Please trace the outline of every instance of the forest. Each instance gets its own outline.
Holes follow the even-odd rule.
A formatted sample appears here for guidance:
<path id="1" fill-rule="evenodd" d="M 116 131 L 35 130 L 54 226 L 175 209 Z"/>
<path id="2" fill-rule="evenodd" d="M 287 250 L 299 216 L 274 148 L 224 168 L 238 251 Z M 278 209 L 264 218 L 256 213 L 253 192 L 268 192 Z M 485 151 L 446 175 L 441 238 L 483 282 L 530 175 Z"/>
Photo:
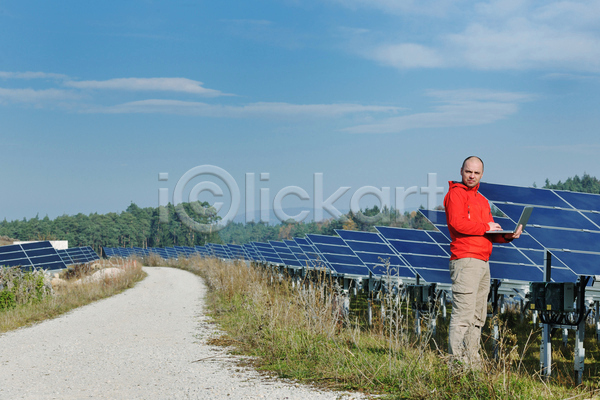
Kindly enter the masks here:
<path id="1" fill-rule="evenodd" d="M 322 222 L 297 222 L 290 220 L 276 224 L 254 223 L 230 223 L 221 229 L 207 232 L 199 232 L 189 227 L 189 221 L 183 222 L 179 215 L 192 216 L 193 221 L 202 224 L 216 226 L 220 218 L 209 204 L 197 202 L 181 204 L 174 208 L 170 203 L 167 207 L 154 207 L 141 208 L 132 203 L 121 213 L 63 215 L 53 219 L 47 217 L 8 221 L 4 219 L 0 224 L 0 237 L 3 243 L 10 243 L 10 239 L 21 240 L 69 240 L 69 247 L 90 246 L 100 254 L 102 247 L 159 247 L 204 245 L 206 243 L 223 243 L 242 244 L 253 241 L 283 240 L 312 234 L 335 235 L 335 229 L 373 231 L 375 226 L 392 226 L 419 229 L 433 229 L 428 221 L 416 212 L 399 213 L 395 210 L 374 206 L 355 214 L 350 212 L 337 219 L 329 219 Z M 547 178 L 544 188 L 593 193 L 600 194 L 600 180 L 585 173 L 552 185 Z"/>

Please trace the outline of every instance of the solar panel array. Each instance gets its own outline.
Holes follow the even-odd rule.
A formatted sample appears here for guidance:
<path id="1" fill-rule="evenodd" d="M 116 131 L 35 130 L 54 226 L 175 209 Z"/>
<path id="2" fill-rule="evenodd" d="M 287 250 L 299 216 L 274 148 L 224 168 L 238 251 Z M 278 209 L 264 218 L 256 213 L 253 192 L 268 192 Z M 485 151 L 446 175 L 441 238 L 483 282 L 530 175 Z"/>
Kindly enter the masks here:
<path id="1" fill-rule="evenodd" d="M 337 236 L 310 234 L 303 238 L 279 241 L 253 242 L 242 245 L 222 244 L 206 244 L 206 246 L 139 249 L 135 248 L 103 248 L 106 256 L 123 256 L 156 254 L 165 259 L 192 256 L 213 256 L 226 259 L 242 259 L 296 268 L 324 268 L 332 273 L 348 277 L 393 276 L 410 282 L 418 279 L 447 286 L 451 283 L 448 267 L 450 252 L 450 238 L 444 211 L 419 210 L 438 230 L 432 231 L 377 226 L 375 232 L 336 230 Z M 573 283 L 579 275 L 600 275 L 600 196 L 579 193 L 481 183 L 480 191 L 507 216 L 494 219 L 505 229 L 513 229 L 525 205 L 535 207 L 525 231 L 518 240 L 504 244 L 495 244 L 490 261 L 491 278 L 507 283 L 523 284 L 543 280 L 544 258 L 547 249 L 553 254 L 552 280 Z"/>
<path id="2" fill-rule="evenodd" d="M 449 243 L 440 232 L 395 228 L 379 227 L 377 232 L 364 232 L 337 230 L 337 236 L 310 234 L 303 238 L 295 238 L 291 240 L 260 242 L 253 242 L 242 245 L 209 243 L 204 246 L 141 249 L 137 248 L 103 248 L 107 257 L 118 257 L 145 256 L 156 254 L 165 259 L 194 256 L 211 256 L 226 259 L 242 259 L 273 264 L 293 268 L 324 269 L 336 275 L 352 278 L 375 276 L 387 276 L 400 278 L 409 281 L 415 281 L 418 276 L 425 281 L 440 283 L 449 283 L 448 264 L 448 255 L 440 245 L 435 244 L 434 239 L 443 239 L 445 244 Z M 438 249 L 434 254 L 424 253 L 420 246 L 426 249 L 428 244 Z M 421 244 L 422 239 L 427 237 L 427 243 Z"/>
<path id="3" fill-rule="evenodd" d="M 49 241 L 42 241 L 40 242 L 35 242 L 9 245 L 0 247 L 0 266 L 9 266 L 7 267 L 19 266 L 25 268 L 38 268 L 50 270 L 65 269 L 66 266 L 62 259 Z"/>

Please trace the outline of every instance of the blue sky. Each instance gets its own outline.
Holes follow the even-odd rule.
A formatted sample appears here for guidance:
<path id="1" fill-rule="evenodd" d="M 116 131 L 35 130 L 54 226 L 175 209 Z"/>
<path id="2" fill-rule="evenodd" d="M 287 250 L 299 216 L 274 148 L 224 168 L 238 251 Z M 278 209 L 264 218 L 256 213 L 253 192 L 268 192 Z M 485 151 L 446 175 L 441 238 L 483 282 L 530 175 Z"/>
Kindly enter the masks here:
<path id="1" fill-rule="evenodd" d="M 157 206 L 159 188 L 167 188 L 170 197 L 180 177 L 195 166 L 216 165 L 232 176 L 242 192 L 241 214 L 244 208 L 246 173 L 255 173 L 255 208 L 260 207 L 259 189 L 269 189 L 269 203 L 282 188 L 293 186 L 304 189 L 311 200 L 301 200 L 292 194 L 283 199 L 283 207 L 312 208 L 315 195 L 314 173 L 322 173 L 325 198 L 341 187 L 351 188 L 334 205 L 348 210 L 351 196 L 364 186 L 390 187 L 393 205 L 395 188 L 425 187 L 429 173 L 436 173 L 438 184 L 447 189 L 447 180 L 458 179 L 460 164 L 467 155 L 478 154 L 486 163 L 484 181 L 525 186 L 542 185 L 547 177 L 553 182 L 586 173 L 600 177 L 599 95 L 600 91 L 600 1 L 473 1 L 345 0 L 157 1 L 50 2 L 0 1 L 0 207 L 6 220 L 82 213 L 123 211 L 132 201 L 142 207 Z M 407 197 L 407 208 L 427 204 L 427 197 L 417 192 Z M 204 191 L 199 198 L 212 202 L 228 200 Z M 360 201 L 360 206 L 372 205 L 376 198 L 369 194 Z M 185 195 L 206 177 L 196 177 L 185 190 Z M 167 172 L 168 181 L 158 181 L 158 174 Z M 260 173 L 269 173 L 269 180 L 259 181 Z"/>

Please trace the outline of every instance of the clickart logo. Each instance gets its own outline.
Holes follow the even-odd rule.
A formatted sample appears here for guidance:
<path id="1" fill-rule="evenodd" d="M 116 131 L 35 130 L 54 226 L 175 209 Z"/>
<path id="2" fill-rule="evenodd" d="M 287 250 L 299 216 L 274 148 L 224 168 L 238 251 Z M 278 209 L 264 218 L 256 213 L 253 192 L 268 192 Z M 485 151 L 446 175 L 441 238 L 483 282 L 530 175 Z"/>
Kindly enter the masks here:
<path id="1" fill-rule="evenodd" d="M 242 192 L 238 183 L 231 174 L 222 168 L 211 165 L 202 165 L 190 169 L 179 178 L 172 192 L 172 203 L 178 216 L 182 223 L 197 232 L 215 232 L 234 220 L 240 210 Z M 338 218 L 344 214 L 334 205 L 341 197 L 350 192 L 349 208 L 357 218 L 362 218 L 365 222 L 376 223 L 381 216 L 366 216 L 361 213 L 359 200 L 368 195 L 377 197 L 382 209 L 392 209 L 391 192 L 391 187 L 362 186 L 352 193 L 351 187 L 340 187 L 326 198 L 323 187 L 324 178 L 323 173 L 313 173 L 312 197 L 308 191 L 298 186 L 287 186 L 279 190 L 271 200 L 271 188 L 261 187 L 259 191 L 259 206 L 260 222 L 270 223 L 271 209 L 279 222 L 291 220 L 298 222 L 304 221 L 310 214 L 310 209 L 304 209 L 294 215 L 289 215 L 282 206 L 284 198 L 294 196 L 303 201 L 312 201 L 313 222 L 322 222 L 325 218 L 325 211 L 331 216 Z M 412 195 L 419 194 L 427 196 L 427 209 L 434 209 L 437 205 L 437 196 L 444 193 L 443 188 L 437 186 L 437 174 L 430 172 L 427 176 L 427 187 L 395 187 L 395 201 L 393 206 L 398 216 L 404 213 L 406 199 Z M 245 174 L 244 184 L 245 218 L 246 223 L 256 222 L 255 196 L 256 192 L 256 173 L 250 172 Z M 167 223 L 169 218 L 166 208 L 169 202 L 169 188 L 159 188 L 160 223 Z M 199 215 L 220 216 L 219 222 L 210 224 L 198 222 L 189 214 L 190 210 Z M 229 201 L 216 201 L 208 207 L 201 206 L 200 196 L 204 193 L 209 193 L 214 197 Z M 258 174 L 263 187 L 270 179 L 270 173 L 262 173 Z M 169 181 L 169 173 L 159 173 L 159 181 Z M 230 208 L 224 214 L 222 208 L 227 203 Z M 190 207 L 183 207 L 186 202 Z"/>

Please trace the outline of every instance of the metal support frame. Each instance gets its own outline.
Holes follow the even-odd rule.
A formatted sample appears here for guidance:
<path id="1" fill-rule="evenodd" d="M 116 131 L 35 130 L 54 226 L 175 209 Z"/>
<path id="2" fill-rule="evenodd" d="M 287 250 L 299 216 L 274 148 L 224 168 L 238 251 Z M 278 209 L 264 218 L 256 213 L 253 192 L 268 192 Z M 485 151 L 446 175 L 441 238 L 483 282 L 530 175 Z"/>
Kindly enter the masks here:
<path id="1" fill-rule="evenodd" d="M 547 380 L 551 375 L 551 328 L 550 324 L 544 323 L 542 333 L 542 342 L 540 348 L 540 365 L 542 374 Z M 544 282 L 551 282 L 551 253 L 546 249 L 544 259 Z"/>
<path id="2" fill-rule="evenodd" d="M 415 307 L 415 331 L 418 336 L 422 335 L 421 334 L 421 317 L 419 307 Z M 416 284 L 420 286 L 420 275 L 416 273 Z"/>
<path id="3" fill-rule="evenodd" d="M 594 303 L 595 307 L 595 318 L 596 334 L 597 340 L 600 341 L 600 303 L 599 301 L 595 301 Z"/>
<path id="4" fill-rule="evenodd" d="M 568 340 L 568 329 L 576 330 L 574 354 L 574 368 L 575 378 L 578 384 L 582 383 L 584 369 L 585 353 L 584 343 L 586 318 L 589 314 L 586 308 L 585 299 L 585 289 L 591 277 L 580 276 L 577 281 L 576 286 L 576 305 L 574 315 L 576 319 L 569 319 L 567 314 L 559 320 L 567 323 L 553 323 L 542 310 L 540 318 L 543 327 L 542 336 L 542 341 L 540 349 L 540 365 L 542 374 L 547 380 L 551 375 L 551 329 L 560 327 L 563 331 L 563 342 L 566 344 Z M 544 282 L 551 282 L 551 253 L 546 251 L 544 260 L 545 264 L 544 269 Z"/>
<path id="5" fill-rule="evenodd" d="M 444 291 L 442 293 L 442 300 L 441 298 L 442 306 L 442 316 L 445 321 L 447 318 L 447 309 L 446 305 L 447 299 L 447 293 L 448 292 Z"/>
<path id="6" fill-rule="evenodd" d="M 494 359 L 498 359 L 499 347 L 499 332 L 498 319 L 495 317 L 498 315 L 499 305 L 499 297 L 498 290 L 501 284 L 500 280 L 494 279 L 492 282 L 491 292 L 492 308 L 493 334 L 492 341 L 493 339 L 493 355 Z"/>

